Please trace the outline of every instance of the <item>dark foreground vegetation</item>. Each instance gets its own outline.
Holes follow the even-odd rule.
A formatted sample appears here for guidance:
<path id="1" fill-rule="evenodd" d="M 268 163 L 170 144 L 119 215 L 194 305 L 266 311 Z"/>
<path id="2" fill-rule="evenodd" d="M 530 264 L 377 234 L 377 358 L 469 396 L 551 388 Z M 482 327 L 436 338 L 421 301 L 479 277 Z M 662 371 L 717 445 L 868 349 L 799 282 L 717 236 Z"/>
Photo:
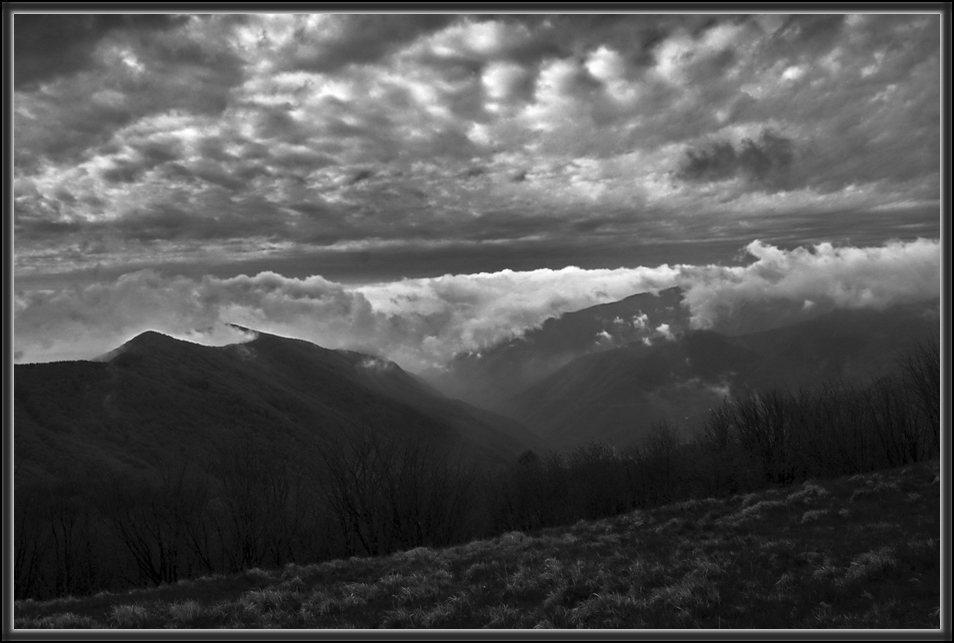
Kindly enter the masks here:
<path id="1" fill-rule="evenodd" d="M 357 557 L 307 565 L 291 563 L 269 570 L 254 568 L 235 575 L 218 575 L 146 589 L 46 601 L 16 601 L 14 628 L 763 628 L 940 628 L 939 475 L 936 461 L 854 476 L 816 479 L 798 485 L 733 496 L 685 501 L 529 534 L 518 531 L 449 548 L 420 547 L 382 557 Z"/>
<path id="2" fill-rule="evenodd" d="M 903 362 L 903 373 L 860 386 L 835 384 L 804 392 L 747 391 L 712 411 L 700 435 L 685 440 L 676 428 L 662 423 L 638 444 L 622 449 L 592 443 L 565 454 L 524 453 L 510 468 L 481 471 L 418 436 L 373 429 L 343 433 L 309 460 L 294 443 L 244 432 L 200 464 L 179 464 L 152 476 L 100 475 L 43 487 L 16 485 L 14 526 L 14 590 L 17 599 L 45 599 L 160 586 L 151 592 L 17 604 L 17 627 L 207 627 L 533 627 L 540 624 L 565 627 L 937 627 L 939 514 L 936 466 L 895 469 L 935 461 L 939 454 L 940 378 L 938 345 L 919 345 Z M 528 537 L 522 534 L 611 516 L 621 517 Z M 894 468 L 891 483 L 865 474 Z M 405 550 L 411 553 L 378 560 L 371 558 Z M 855 475 L 820 487 L 816 481 Z"/>

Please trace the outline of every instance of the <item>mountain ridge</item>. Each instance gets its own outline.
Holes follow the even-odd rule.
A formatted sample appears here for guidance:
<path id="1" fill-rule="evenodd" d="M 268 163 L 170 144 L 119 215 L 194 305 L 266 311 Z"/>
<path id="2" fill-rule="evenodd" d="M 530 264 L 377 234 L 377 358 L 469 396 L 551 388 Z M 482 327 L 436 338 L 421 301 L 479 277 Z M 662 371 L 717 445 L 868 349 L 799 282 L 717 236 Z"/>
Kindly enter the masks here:
<path id="1" fill-rule="evenodd" d="M 515 421 L 443 397 L 392 362 L 351 351 L 335 351 L 304 341 L 256 331 L 252 340 L 215 347 L 205 346 L 153 331 L 144 331 L 97 360 L 18 365 L 14 368 L 14 409 L 17 456 L 34 475 L 55 477 L 53 470 L 103 466 L 116 469 L 147 470 L 166 460 L 185 457 L 194 458 L 229 440 L 229 435 L 246 433 L 267 435 L 299 445 L 301 451 L 313 455 L 321 442 L 361 427 L 376 427 L 392 432 L 419 433 L 480 461 L 504 463 L 524 449 L 536 446 L 535 436 Z M 76 453 L 76 462 L 70 462 L 69 453 Z"/>
<path id="2" fill-rule="evenodd" d="M 733 337 L 710 330 L 690 330 L 649 347 L 638 341 L 578 357 L 502 401 L 498 408 L 529 426 L 560 448 L 592 440 L 606 440 L 620 445 L 638 440 L 653 424 L 666 421 L 697 431 L 709 410 L 724 398 L 745 388 L 770 388 L 797 389 L 840 381 L 858 384 L 899 371 L 898 361 L 915 340 L 937 336 L 937 320 L 930 315 L 935 303 L 902 304 L 883 310 L 834 310 L 792 325 Z"/>
<path id="3" fill-rule="evenodd" d="M 678 286 L 657 291 L 637 293 L 617 301 L 600 304 L 546 319 L 538 328 L 530 329 L 520 336 L 499 343 L 482 351 L 459 353 L 439 375 L 424 376 L 445 393 L 494 410 L 501 410 L 499 402 L 503 394 L 522 389 L 584 354 L 606 350 L 631 341 L 651 341 L 670 332 L 680 332 L 689 326 L 689 313 L 681 306 L 682 291 Z"/>

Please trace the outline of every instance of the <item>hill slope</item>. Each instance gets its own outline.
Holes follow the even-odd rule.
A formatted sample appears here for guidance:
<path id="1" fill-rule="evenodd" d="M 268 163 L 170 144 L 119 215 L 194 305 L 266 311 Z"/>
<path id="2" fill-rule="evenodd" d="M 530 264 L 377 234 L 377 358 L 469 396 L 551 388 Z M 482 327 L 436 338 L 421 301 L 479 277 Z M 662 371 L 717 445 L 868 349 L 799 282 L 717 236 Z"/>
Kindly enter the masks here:
<path id="1" fill-rule="evenodd" d="M 688 312 L 681 306 L 682 294 L 680 288 L 671 288 L 657 293 L 640 293 L 619 301 L 591 307 L 546 320 L 539 328 L 529 330 L 524 335 L 496 345 L 478 353 L 459 354 L 449 365 L 448 372 L 443 372 L 432 380 L 450 394 L 490 408 L 497 408 L 503 398 L 538 381 L 577 357 L 638 341 L 659 338 L 663 332 L 679 333 L 688 328 Z"/>
<path id="2" fill-rule="evenodd" d="M 471 458 L 487 462 L 504 462 L 534 443 L 534 436 L 515 422 L 443 397 L 390 362 L 354 352 L 328 350 L 307 342 L 260 333 L 250 342 L 220 347 L 202 346 L 146 331 L 98 361 L 16 365 L 14 372 L 15 449 L 21 475 L 35 478 L 99 468 L 140 471 L 182 459 L 200 460 L 221 445 L 247 433 L 291 443 L 301 454 L 312 454 L 322 441 L 355 427 L 377 427 L 393 433 L 418 433 L 445 446 L 464 450 Z"/>
<path id="3" fill-rule="evenodd" d="M 666 419 L 691 430 L 700 426 L 709 410 L 742 388 L 810 388 L 829 381 L 865 382 L 898 371 L 898 360 L 915 341 L 938 336 L 938 322 L 931 314 L 937 303 L 898 306 L 885 310 L 838 310 L 790 326 L 732 338 L 712 331 L 691 331 L 648 347 L 640 341 L 578 357 L 507 400 L 498 407 L 535 430 L 554 447 L 561 448 L 592 440 L 604 440 L 622 445 L 636 440 L 655 423 Z"/>

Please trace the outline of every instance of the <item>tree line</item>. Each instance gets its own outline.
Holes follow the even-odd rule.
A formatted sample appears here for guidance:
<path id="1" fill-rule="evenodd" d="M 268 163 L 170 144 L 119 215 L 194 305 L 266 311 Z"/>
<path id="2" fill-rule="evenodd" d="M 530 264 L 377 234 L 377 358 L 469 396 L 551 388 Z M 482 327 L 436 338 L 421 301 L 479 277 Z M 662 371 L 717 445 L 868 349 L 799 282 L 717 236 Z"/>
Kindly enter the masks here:
<path id="1" fill-rule="evenodd" d="M 864 385 L 833 383 L 806 391 L 742 390 L 713 410 L 694 437 L 684 436 L 676 425 L 660 422 L 635 444 L 622 448 L 593 442 L 566 453 L 522 453 L 512 465 L 492 471 L 479 468 L 460 454 L 419 434 L 389 432 L 386 427 L 364 427 L 343 433 L 311 450 L 286 438 L 244 432 L 210 450 L 209 458 L 169 464 L 150 474 L 105 472 L 70 477 L 45 486 L 15 485 L 13 525 L 15 597 L 40 599 L 156 585 L 202 576 L 354 556 L 380 555 L 421 546 L 441 547 L 516 530 L 529 531 L 692 498 L 716 497 L 800 482 L 810 478 L 847 475 L 937 458 L 940 450 L 940 363 L 938 342 L 920 343 L 903 361 L 899 373 Z"/>

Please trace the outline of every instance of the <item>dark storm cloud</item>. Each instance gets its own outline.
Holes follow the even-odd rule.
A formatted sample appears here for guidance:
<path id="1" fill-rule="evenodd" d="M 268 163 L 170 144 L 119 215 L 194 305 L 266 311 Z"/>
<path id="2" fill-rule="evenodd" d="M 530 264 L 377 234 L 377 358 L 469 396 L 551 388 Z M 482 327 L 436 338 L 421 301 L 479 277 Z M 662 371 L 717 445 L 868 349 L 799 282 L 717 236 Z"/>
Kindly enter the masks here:
<path id="1" fill-rule="evenodd" d="M 226 107 L 230 90 L 242 80 L 242 58 L 229 48 L 229 30 L 234 22 L 225 17 L 198 22 L 193 17 L 159 16 L 65 16 L 30 14 L 16 16 L 16 22 L 25 19 L 25 50 L 16 58 L 16 67 L 24 66 L 24 82 L 17 82 L 15 125 L 21 161 L 31 166 L 43 157 L 55 161 L 73 161 L 92 148 L 106 144 L 119 129 L 150 115 L 171 110 L 210 115 L 221 113 Z M 66 43 L 64 49 L 72 60 L 62 65 L 55 64 L 58 58 L 44 55 L 44 40 L 57 38 L 61 31 Z M 60 51 L 59 46 L 47 44 L 46 49 Z M 36 83 L 45 82 L 41 93 Z"/>
<path id="2" fill-rule="evenodd" d="M 86 228 L 89 233 L 119 232 L 123 237 L 137 242 L 174 241 L 222 241 L 237 237 L 267 237 L 278 234 L 288 235 L 287 222 L 274 207 L 265 207 L 260 203 L 243 204 L 226 201 L 234 208 L 226 213 L 199 213 L 166 203 L 159 203 L 136 209 L 114 222 L 88 224 Z"/>
<path id="3" fill-rule="evenodd" d="M 486 65 L 486 61 L 479 57 L 460 52 L 448 53 L 439 56 L 434 54 L 431 50 L 426 50 L 416 55 L 416 62 L 438 70 L 442 77 L 457 81 L 463 81 L 473 78 L 481 73 Z"/>
<path id="4" fill-rule="evenodd" d="M 523 26 L 527 34 L 525 39 L 509 43 L 495 52 L 495 57 L 529 65 L 537 65 L 544 60 L 579 56 L 602 45 L 624 52 L 627 62 L 640 69 L 655 64 L 654 48 L 678 29 L 696 34 L 718 21 L 740 21 L 746 18 L 733 16 L 653 15 L 591 14 L 572 14 L 567 15 L 495 15 L 475 17 L 474 22 L 496 21 Z"/>
<path id="5" fill-rule="evenodd" d="M 234 176 L 229 174 L 220 167 L 212 164 L 203 164 L 203 166 L 194 169 L 192 173 L 193 176 L 210 184 L 218 186 L 231 191 L 239 191 L 248 186 L 248 176 Z"/>
<path id="6" fill-rule="evenodd" d="M 295 30 L 292 42 L 276 52 L 280 69 L 331 73 L 353 64 L 370 64 L 379 60 L 422 35 L 437 30 L 456 19 L 452 15 L 389 15 L 361 14 L 361 15 L 332 15 L 329 26 L 322 22 L 319 34 L 304 24 L 299 25 Z"/>
<path id="7" fill-rule="evenodd" d="M 487 174 L 487 168 L 478 166 L 477 166 L 466 169 L 461 175 L 461 178 L 467 179 L 476 178 Z"/>
<path id="8" fill-rule="evenodd" d="M 186 236 L 193 236 L 197 234 L 196 217 L 175 206 L 166 204 L 146 210 L 138 210 L 112 224 L 113 228 L 120 231 L 129 238 L 141 241 L 147 241 L 177 239 Z"/>
<path id="9" fill-rule="evenodd" d="M 53 196 L 59 200 L 63 203 L 68 204 L 72 204 L 76 202 L 76 199 L 70 191 L 65 188 L 61 187 L 55 191 Z"/>
<path id="10" fill-rule="evenodd" d="M 91 64 L 94 47 L 110 32 L 119 29 L 143 32 L 170 29 L 185 22 L 186 16 L 103 14 L 99 15 L 65 14 L 32 14 L 23 13 L 14 15 L 14 88 L 19 89 L 76 72 Z"/>
<path id="11" fill-rule="evenodd" d="M 293 203 L 288 205 L 289 208 L 298 213 L 311 217 L 324 217 L 331 214 L 334 214 L 334 209 L 324 203 L 312 202 L 308 202 L 304 203 Z"/>
<path id="12" fill-rule="evenodd" d="M 157 165 L 180 158 L 181 152 L 181 147 L 178 141 L 169 141 L 149 140 L 136 147 L 137 153 L 147 162 Z"/>
<path id="13" fill-rule="evenodd" d="M 738 155 L 732 144 L 728 142 L 718 142 L 706 149 L 700 150 L 687 150 L 683 164 L 677 173 L 678 178 L 691 181 L 718 181 L 733 178 L 738 170 Z"/>
<path id="14" fill-rule="evenodd" d="M 83 225 L 77 221 L 56 221 L 45 218 L 33 217 L 25 217 L 15 215 L 14 231 L 19 236 L 21 235 L 28 238 L 61 237 L 64 235 L 79 232 L 83 229 Z"/>
<path id="15" fill-rule="evenodd" d="M 298 172 L 306 174 L 325 167 L 338 164 L 334 159 L 327 155 L 308 150 L 294 150 L 287 152 L 276 152 L 269 160 L 270 166 L 285 169 L 294 172 Z M 361 175 L 359 171 L 356 176 Z"/>
<path id="16" fill-rule="evenodd" d="M 348 181 L 348 185 L 353 185 L 369 179 L 374 176 L 374 171 L 367 169 L 363 169 L 356 172 Z"/>
<path id="17" fill-rule="evenodd" d="M 737 148 L 728 142 L 717 142 L 706 148 L 697 150 L 691 149 L 686 150 L 682 163 L 676 174 L 679 179 L 692 182 L 704 182 L 721 181 L 739 177 L 758 187 L 768 189 L 789 189 L 788 180 L 794 159 L 793 141 L 765 129 L 757 141 L 747 138 L 743 139 Z"/>
<path id="18" fill-rule="evenodd" d="M 131 183 L 138 180 L 144 171 L 147 169 L 145 165 L 127 161 L 119 161 L 111 167 L 104 170 L 101 175 L 104 180 L 111 183 Z"/>
<path id="19" fill-rule="evenodd" d="M 816 55 L 828 51 L 838 43 L 843 30 L 846 16 L 841 15 L 823 14 L 821 15 L 795 15 L 787 17 L 781 27 L 773 33 L 769 42 L 775 54 L 801 55 L 807 50 Z"/>
<path id="20" fill-rule="evenodd" d="M 289 113 L 290 106 L 262 107 L 258 109 L 255 121 L 256 127 L 256 134 L 262 138 L 287 142 L 293 142 L 301 139 L 303 134 L 301 126 Z"/>
<path id="21" fill-rule="evenodd" d="M 89 94 L 77 88 L 70 88 L 49 99 L 45 97 L 38 98 L 32 106 L 33 118 L 28 118 L 19 113 L 14 114 L 14 127 L 17 135 L 18 151 L 17 165 L 21 168 L 34 167 L 42 163 L 44 158 L 54 162 L 67 162 L 74 161 L 90 148 L 106 143 L 116 130 L 132 121 L 135 115 L 123 105 L 96 104 L 90 101 Z M 33 101 L 18 101 L 18 105 Z"/>
<path id="22" fill-rule="evenodd" d="M 244 58 L 231 47 L 231 30 L 235 23 L 224 15 L 201 24 L 157 34 L 152 37 L 131 38 L 127 44 L 138 56 L 143 67 L 143 77 L 136 82 L 135 90 L 157 102 L 150 110 L 148 105 L 141 105 L 141 109 L 156 111 L 163 109 L 178 109 L 197 114 L 218 115 L 229 105 L 230 91 L 244 79 Z"/>
<path id="23" fill-rule="evenodd" d="M 180 158 L 181 151 L 176 142 L 148 141 L 139 144 L 132 144 L 132 157 L 115 159 L 111 167 L 104 169 L 101 175 L 105 181 L 113 183 L 130 183 L 140 180 L 146 172 Z"/>

